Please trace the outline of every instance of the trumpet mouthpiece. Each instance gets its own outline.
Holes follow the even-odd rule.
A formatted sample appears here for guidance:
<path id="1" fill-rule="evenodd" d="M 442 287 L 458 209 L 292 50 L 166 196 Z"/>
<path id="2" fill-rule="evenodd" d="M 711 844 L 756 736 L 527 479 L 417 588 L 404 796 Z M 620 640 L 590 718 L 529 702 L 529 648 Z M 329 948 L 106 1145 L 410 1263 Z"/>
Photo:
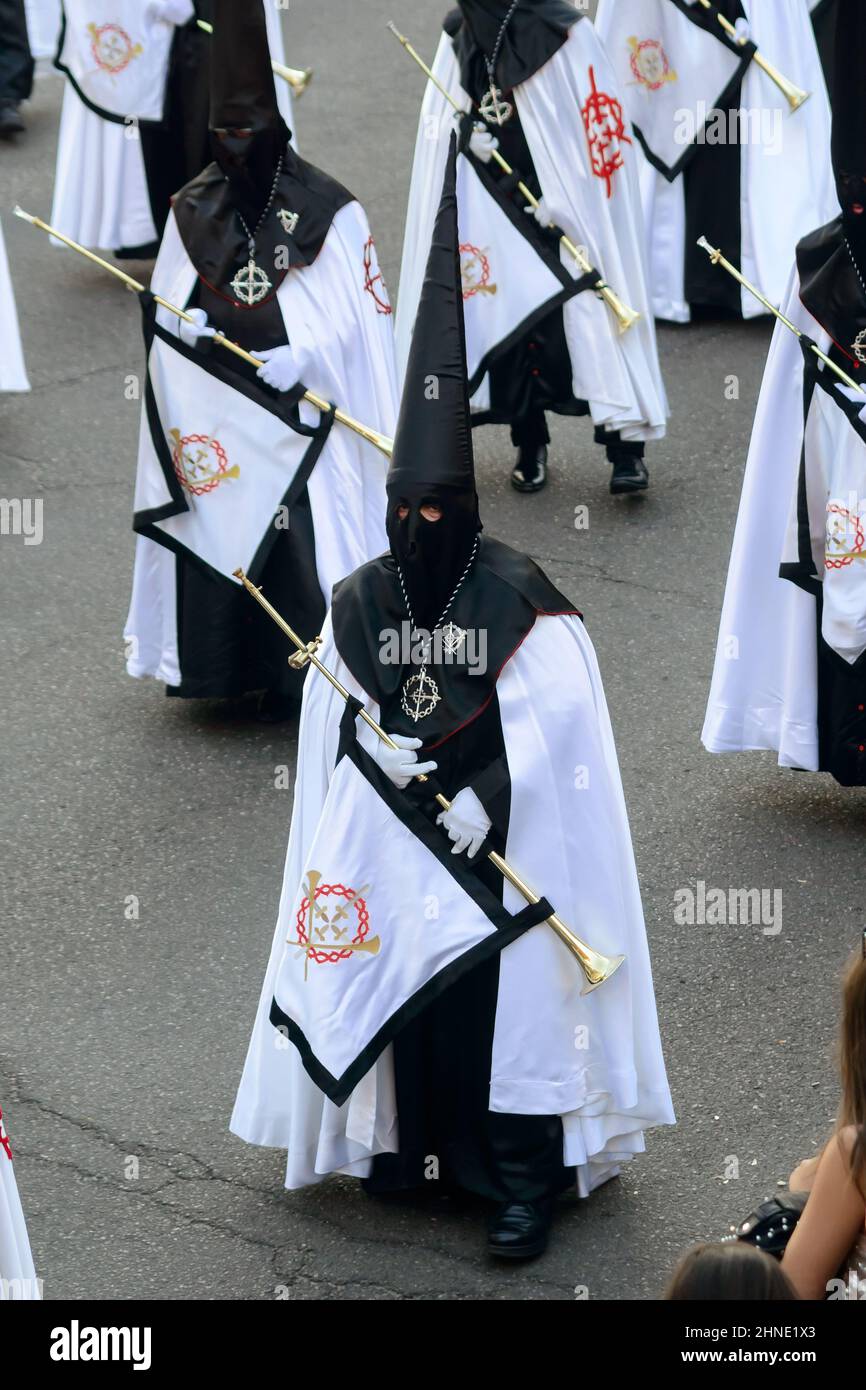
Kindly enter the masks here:
<path id="1" fill-rule="evenodd" d="M 387 27 L 402 44 L 407 43 L 405 36 L 400 33 L 393 21 L 388 21 Z"/>
<path id="2" fill-rule="evenodd" d="M 35 220 L 34 216 L 26 212 L 20 205 L 16 204 L 13 209 L 13 214 L 18 217 L 32 224 Z"/>

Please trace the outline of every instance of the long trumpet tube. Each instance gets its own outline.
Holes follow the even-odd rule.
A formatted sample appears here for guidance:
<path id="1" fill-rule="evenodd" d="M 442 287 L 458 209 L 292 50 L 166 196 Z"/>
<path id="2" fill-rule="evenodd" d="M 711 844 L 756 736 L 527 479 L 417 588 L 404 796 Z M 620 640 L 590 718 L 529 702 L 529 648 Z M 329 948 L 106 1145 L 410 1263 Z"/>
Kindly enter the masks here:
<path id="1" fill-rule="evenodd" d="M 582 993 L 586 994 L 600 985 L 614 973 L 624 961 L 624 955 L 608 956 L 598 952 L 584 942 L 554 913 L 545 920 L 575 956 L 580 964 L 586 980 Z M 251 582 L 243 570 L 239 568 L 234 574 L 299 651 L 330 683 L 345 701 L 350 701 L 350 693 L 316 655 L 314 643 L 306 644 L 264 596 L 261 590 Z M 490 851 L 487 857 L 508 882 L 533 906 L 542 899 L 534 892 L 498 852 Z M 398 747 L 363 706 L 359 711 L 360 716 L 382 742 L 392 749 Z M 452 804 L 442 793 L 436 793 L 436 801 L 447 812 Z M 426 774 L 419 774 L 415 780 L 422 783 L 429 781 Z"/>
<path id="2" fill-rule="evenodd" d="M 767 308 L 772 314 L 801 339 L 805 336 L 799 328 L 778 309 L 722 254 L 720 249 L 713 247 L 705 237 L 701 235 L 696 244 L 707 252 L 712 262 L 721 266 Z M 866 391 L 863 386 L 851 377 L 814 343 L 810 343 L 811 350 L 849 387 L 865 395 Z"/>
<path id="3" fill-rule="evenodd" d="M 625 332 L 641 318 L 640 313 L 626 305 L 602 278 L 595 284 L 594 289 L 606 302 L 616 318 L 620 332 Z M 458 102 L 438 79 L 406 37 L 400 33 L 393 22 L 388 22 L 388 28 L 439 91 L 459 114 L 465 114 Z M 571 255 L 585 274 L 594 268 L 583 250 L 562 233 L 559 241 Z M 534 209 L 539 208 L 539 202 L 524 182 L 519 181 L 517 185 L 521 194 Z M 507 176 L 515 172 L 498 150 L 493 150 L 493 159 Z"/>
<path id="4" fill-rule="evenodd" d="M 16 204 L 14 214 L 55 238 L 124 282 L 131 291 L 141 293 L 146 292 L 146 287 L 122 270 L 68 237 L 40 218 L 27 212 Z M 392 451 L 392 439 L 359 422 L 338 408 L 334 408 L 333 413 L 336 421 L 357 433 L 390 459 Z M 263 362 L 220 333 L 216 333 L 212 341 L 257 368 L 263 366 Z M 185 322 L 195 323 L 194 318 L 184 310 L 158 295 L 153 295 L 155 302 Z M 333 408 L 329 402 L 310 390 L 305 390 L 304 399 L 322 412 L 329 413 Z"/>
<path id="5" fill-rule="evenodd" d="M 754 61 L 776 85 L 787 99 L 792 112 L 797 110 L 812 94 L 801 89 L 780 73 L 769 61 L 765 59 L 760 51 L 756 50 L 754 54 Z M 749 41 L 740 36 L 735 26 L 725 16 L 715 9 L 710 0 L 700 0 L 701 5 L 715 14 L 717 20 L 728 36 L 742 47 Z"/>
<path id="6" fill-rule="evenodd" d="M 312 80 L 314 74 L 312 68 L 302 69 L 291 68 L 272 59 L 271 64 L 274 73 L 284 79 L 292 88 L 297 97 L 301 97 L 304 93 Z M 207 21 L 199 19 L 197 23 L 198 27 L 209 34 L 213 35 L 213 25 Z"/>

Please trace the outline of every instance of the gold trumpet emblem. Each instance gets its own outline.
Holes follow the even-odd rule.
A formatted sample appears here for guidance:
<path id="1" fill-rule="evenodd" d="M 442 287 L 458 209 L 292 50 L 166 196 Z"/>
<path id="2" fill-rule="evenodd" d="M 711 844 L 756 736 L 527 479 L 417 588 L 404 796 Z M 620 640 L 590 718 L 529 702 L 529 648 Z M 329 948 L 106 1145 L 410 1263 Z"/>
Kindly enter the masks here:
<path id="1" fill-rule="evenodd" d="M 370 884 L 356 890 L 339 883 L 324 883 L 320 872 L 310 869 L 308 873 L 303 897 L 296 915 L 296 938 L 287 937 L 287 944 L 300 948 L 304 955 L 304 980 L 308 980 L 310 964 L 330 965 L 351 959 L 356 953 L 378 955 L 381 943 L 378 936 L 370 937 L 370 916 L 365 896 L 370 890 Z"/>
<path id="2" fill-rule="evenodd" d="M 172 462 L 176 475 L 184 490 L 196 496 L 202 496 L 213 491 L 223 482 L 229 479 L 237 479 L 240 475 L 240 465 L 229 466 L 227 453 L 218 440 L 203 434 L 182 435 L 179 429 L 173 428 L 168 432 L 172 445 Z"/>

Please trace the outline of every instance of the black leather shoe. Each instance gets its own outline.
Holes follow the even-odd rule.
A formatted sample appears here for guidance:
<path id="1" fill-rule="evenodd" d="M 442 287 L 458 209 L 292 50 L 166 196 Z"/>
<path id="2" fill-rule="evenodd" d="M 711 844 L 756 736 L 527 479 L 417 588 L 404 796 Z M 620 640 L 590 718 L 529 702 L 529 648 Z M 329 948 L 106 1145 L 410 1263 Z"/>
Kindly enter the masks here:
<path id="1" fill-rule="evenodd" d="M 645 463 L 642 457 L 631 455 L 621 455 L 611 459 L 613 470 L 610 485 L 610 491 L 612 495 L 632 493 L 646 490 L 649 484 L 648 471 Z"/>
<path id="2" fill-rule="evenodd" d="M 24 131 L 26 127 L 20 112 L 17 102 L 7 99 L 0 101 L 0 138 L 9 138 Z"/>
<path id="3" fill-rule="evenodd" d="M 503 1204 L 489 1225 L 487 1249 L 490 1254 L 499 1258 L 514 1259 L 529 1259 L 542 1254 L 547 1245 L 553 1210 L 553 1201 L 548 1198 L 537 1202 L 516 1201 Z"/>
<path id="4" fill-rule="evenodd" d="M 547 483 L 547 460 L 548 454 L 547 445 L 541 445 L 530 448 L 520 447 L 517 463 L 511 474 L 511 484 L 518 492 L 529 493 L 540 491 Z"/>

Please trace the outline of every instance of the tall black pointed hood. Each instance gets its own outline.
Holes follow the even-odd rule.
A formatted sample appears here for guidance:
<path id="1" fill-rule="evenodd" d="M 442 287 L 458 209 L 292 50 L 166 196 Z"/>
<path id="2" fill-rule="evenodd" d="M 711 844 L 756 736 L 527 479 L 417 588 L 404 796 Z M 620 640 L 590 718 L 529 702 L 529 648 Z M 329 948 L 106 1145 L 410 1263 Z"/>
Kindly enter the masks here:
<path id="1" fill-rule="evenodd" d="M 433 624 L 469 560 L 480 526 L 474 467 L 460 261 L 456 184 L 457 141 L 452 133 L 440 205 L 414 327 L 387 485 L 388 504 L 387 529 L 392 552 L 404 577 L 417 623 Z M 430 519 L 431 506 L 441 512 L 440 520 Z"/>
<path id="2" fill-rule="evenodd" d="M 452 134 L 442 194 L 412 337 L 388 481 L 389 492 L 398 491 L 408 483 L 452 487 L 475 492 L 475 482 L 459 245 L 456 181 L 457 137 Z"/>
<path id="3" fill-rule="evenodd" d="M 257 132 L 268 129 L 278 130 L 281 123 L 271 62 L 263 0 L 213 0 L 213 30 L 211 58 L 210 130 L 226 128 L 249 128 Z"/>
<path id="4" fill-rule="evenodd" d="M 842 172 L 866 175 L 866 76 L 863 71 L 866 60 L 866 7 L 861 0 L 837 0 L 836 35 L 835 43 L 834 104 L 832 126 L 832 158 L 834 171 L 837 176 Z"/>

